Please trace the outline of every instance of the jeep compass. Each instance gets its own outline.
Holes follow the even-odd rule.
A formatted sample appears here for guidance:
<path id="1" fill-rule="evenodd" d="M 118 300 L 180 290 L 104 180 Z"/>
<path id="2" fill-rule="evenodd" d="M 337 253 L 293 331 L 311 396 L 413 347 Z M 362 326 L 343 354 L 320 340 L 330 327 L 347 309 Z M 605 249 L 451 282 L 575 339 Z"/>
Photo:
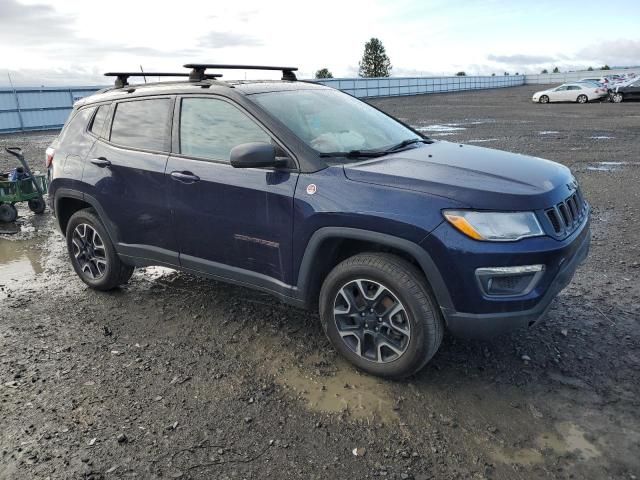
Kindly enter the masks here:
<path id="1" fill-rule="evenodd" d="M 128 79 L 140 73 L 115 72 L 116 85 L 77 102 L 63 130 L 46 152 L 50 178 L 49 203 L 66 238 L 71 264 L 82 281 L 96 290 L 110 290 L 128 281 L 135 267 L 158 265 L 271 293 L 288 304 L 318 310 L 321 324 L 334 347 L 360 370 L 395 379 L 416 373 L 432 358 L 440 346 L 445 328 L 457 335 L 487 338 L 515 328 L 535 325 L 587 255 L 590 239 L 589 206 L 569 168 L 540 158 L 430 139 L 381 111 L 345 93 L 315 83 L 295 80 L 295 68 L 191 64 L 191 73 L 146 73 L 150 76 L 190 77 L 146 84 L 129 84 Z M 283 70 L 282 81 L 223 81 L 209 70 L 225 68 Z"/>

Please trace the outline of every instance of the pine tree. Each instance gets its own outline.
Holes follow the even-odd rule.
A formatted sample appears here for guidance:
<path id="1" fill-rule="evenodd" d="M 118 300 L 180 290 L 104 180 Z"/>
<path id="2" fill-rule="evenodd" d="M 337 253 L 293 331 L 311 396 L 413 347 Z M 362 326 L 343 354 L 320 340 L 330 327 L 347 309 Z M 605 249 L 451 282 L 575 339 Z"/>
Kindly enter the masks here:
<path id="1" fill-rule="evenodd" d="M 389 57 L 386 54 L 385 48 L 380 40 L 376 38 L 371 38 L 365 45 L 364 53 L 360 62 L 359 63 L 359 76 L 371 78 L 374 77 L 389 77 L 392 68 Z"/>
<path id="2" fill-rule="evenodd" d="M 322 68 L 315 73 L 315 78 L 318 79 L 328 79 L 333 78 L 333 76 L 331 72 L 326 68 Z"/>
<path id="3" fill-rule="evenodd" d="M 556 67 L 554 68 L 552 73 L 560 73 L 559 69 L 560 68 Z"/>
<path id="4" fill-rule="evenodd" d="M 466 72 L 462 71 L 460 71 L 456 73 L 456 76 L 466 76 Z"/>
<path id="5" fill-rule="evenodd" d="M 548 74 L 548 70 L 547 69 L 543 69 L 541 72 L 541 74 Z"/>

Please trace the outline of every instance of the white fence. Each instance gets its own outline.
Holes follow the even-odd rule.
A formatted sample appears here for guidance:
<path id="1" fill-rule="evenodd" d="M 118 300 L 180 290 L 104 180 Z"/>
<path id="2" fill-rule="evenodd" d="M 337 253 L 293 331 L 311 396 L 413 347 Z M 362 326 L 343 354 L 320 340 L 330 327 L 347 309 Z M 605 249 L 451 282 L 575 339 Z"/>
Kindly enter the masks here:
<path id="1" fill-rule="evenodd" d="M 634 72 L 640 73 L 640 68 L 636 69 L 603 70 L 601 70 L 558 73 L 525 75 L 525 84 L 560 84 L 568 82 L 574 82 L 586 78 L 600 78 L 604 76 L 617 74 L 619 75 Z"/>
<path id="2" fill-rule="evenodd" d="M 343 91 L 359 98 L 396 96 L 452 92 L 481 89 L 487 89 L 509 87 L 525 84 L 524 75 L 512 76 L 463 76 L 441 77 L 399 77 L 377 78 L 345 78 L 316 80 L 317 82 Z"/>

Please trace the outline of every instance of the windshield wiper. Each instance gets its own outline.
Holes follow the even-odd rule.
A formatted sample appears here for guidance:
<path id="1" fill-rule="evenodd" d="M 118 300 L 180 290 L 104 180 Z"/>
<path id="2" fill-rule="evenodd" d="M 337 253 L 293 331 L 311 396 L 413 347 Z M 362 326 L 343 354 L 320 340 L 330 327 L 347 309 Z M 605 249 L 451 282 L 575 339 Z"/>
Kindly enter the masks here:
<path id="1" fill-rule="evenodd" d="M 323 158 L 332 157 L 361 158 L 374 158 L 386 155 L 395 152 L 415 143 L 431 143 L 431 141 L 423 138 L 411 138 L 403 141 L 384 150 L 354 150 L 343 152 L 331 152 L 321 153 L 319 156 Z"/>
<path id="2" fill-rule="evenodd" d="M 431 143 L 430 141 L 423 138 L 413 138 L 411 139 L 407 139 L 395 145 L 388 148 L 383 152 L 387 153 L 394 152 L 399 150 L 410 145 L 417 143 Z"/>
<path id="3" fill-rule="evenodd" d="M 353 150 L 345 152 L 332 152 L 320 153 L 319 156 L 323 158 L 335 157 L 358 158 L 373 158 L 378 157 L 387 153 L 386 151 L 370 151 Z"/>

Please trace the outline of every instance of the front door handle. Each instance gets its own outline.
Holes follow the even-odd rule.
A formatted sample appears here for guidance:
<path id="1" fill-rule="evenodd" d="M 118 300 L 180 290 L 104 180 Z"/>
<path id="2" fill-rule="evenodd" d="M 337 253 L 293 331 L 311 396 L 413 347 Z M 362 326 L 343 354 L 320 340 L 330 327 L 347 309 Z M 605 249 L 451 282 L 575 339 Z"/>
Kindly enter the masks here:
<path id="1" fill-rule="evenodd" d="M 90 160 L 91 163 L 101 168 L 105 168 L 106 167 L 111 166 L 111 162 L 107 159 L 104 157 L 97 157 L 99 158 L 94 158 Z"/>
<path id="2" fill-rule="evenodd" d="M 188 171 L 174 171 L 170 173 L 171 178 L 177 181 L 188 184 L 198 182 L 201 178 Z"/>

